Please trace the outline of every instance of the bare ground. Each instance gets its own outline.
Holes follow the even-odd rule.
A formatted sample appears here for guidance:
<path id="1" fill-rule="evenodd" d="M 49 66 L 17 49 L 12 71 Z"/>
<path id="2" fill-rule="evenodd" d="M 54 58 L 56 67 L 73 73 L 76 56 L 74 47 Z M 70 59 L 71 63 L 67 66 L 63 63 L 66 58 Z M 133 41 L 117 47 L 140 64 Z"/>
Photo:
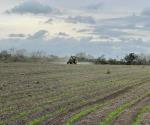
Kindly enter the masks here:
<path id="1" fill-rule="evenodd" d="M 85 123 L 89 124 L 98 123 L 102 119 L 110 112 L 124 102 L 126 102 L 132 98 L 134 98 L 133 94 L 137 96 L 144 94 L 143 90 L 147 91 L 148 87 L 144 84 L 150 81 L 149 72 L 150 74 L 150 67 L 143 68 L 139 66 L 113 66 L 105 65 L 107 66 L 89 65 L 79 65 L 75 66 L 61 65 L 43 64 L 21 63 L 17 64 L 15 63 L 13 64 L 0 64 L 0 120 L 5 121 L 9 125 L 24 125 L 35 119 L 38 119 L 46 114 L 56 112 L 54 111 L 59 111 L 60 107 L 65 108 L 65 113 L 59 113 L 50 117 L 44 121 L 42 121 L 44 125 L 61 125 L 65 123 L 72 115 L 77 113 L 87 107 L 106 102 L 113 102 L 108 104 L 108 105 L 101 109 L 84 117 L 78 122 L 75 124 Z M 11 119 L 20 112 L 27 112 L 27 111 L 31 112 L 23 118 L 19 117 L 13 120 Z M 106 74 L 107 69 L 111 69 L 111 74 Z M 37 108 L 41 108 L 41 110 L 31 111 Z M 143 88 L 139 89 L 143 84 Z M 138 90 L 137 93 L 133 90 Z M 8 109 L 11 108 L 11 110 Z"/>
<path id="2" fill-rule="evenodd" d="M 144 112 L 142 119 L 140 123 L 140 125 L 150 125 L 150 112 L 146 112 L 145 114 Z"/>
<path id="3" fill-rule="evenodd" d="M 150 96 L 148 97 L 146 97 L 141 100 L 135 104 L 130 108 L 126 109 L 117 119 L 115 119 L 111 125 L 131 125 L 137 114 L 140 109 L 142 109 L 142 107 L 143 107 L 150 102 Z"/>
<path id="4" fill-rule="evenodd" d="M 122 89 L 110 94 L 110 95 L 104 97 L 104 98 L 97 100 L 93 102 L 88 103 L 85 105 L 80 106 L 82 107 L 78 107 L 76 108 L 71 110 L 65 114 L 62 114 L 58 116 L 53 119 L 49 119 L 49 120 L 43 123 L 43 125 L 50 125 L 48 124 L 57 125 L 61 125 L 65 123 L 67 119 L 73 115 L 73 114 L 77 113 L 77 111 L 82 109 L 87 106 L 93 105 L 98 103 L 102 103 L 106 101 L 108 101 L 112 99 L 114 99 L 112 104 L 110 105 L 108 105 L 98 112 L 96 113 L 98 114 L 90 114 L 85 118 L 84 118 L 74 124 L 79 125 L 84 125 L 82 124 L 89 125 L 94 125 L 98 124 L 98 122 L 104 118 L 106 114 L 112 111 L 120 105 L 127 101 L 128 100 L 129 100 L 135 96 L 135 92 L 137 91 L 138 86 L 140 86 L 139 88 L 141 89 L 141 93 L 140 94 L 140 89 L 137 95 L 136 93 L 136 96 L 138 96 L 139 93 L 139 96 L 146 90 L 148 89 L 147 86 L 144 86 L 144 88 L 140 88 L 142 87 L 140 85 L 144 83 L 140 83 L 138 84 L 133 86 L 129 86 L 123 89 Z M 131 90 L 134 89 L 134 91 Z M 150 90 L 150 87 L 149 88 Z M 115 99 L 116 98 L 118 99 Z"/>
<path id="5" fill-rule="evenodd" d="M 80 125 L 84 124 L 89 125 L 96 125 L 104 119 L 107 115 L 108 114 L 114 110 L 119 106 L 126 102 L 131 101 L 136 97 L 140 96 L 143 93 L 149 89 L 150 89 L 150 88 L 149 84 L 148 86 L 138 86 L 137 88 L 137 86 L 131 90 L 119 96 L 112 100 L 112 103 L 111 103 L 105 107 L 97 111 L 87 115 L 77 122 L 76 121 L 76 125 Z"/>

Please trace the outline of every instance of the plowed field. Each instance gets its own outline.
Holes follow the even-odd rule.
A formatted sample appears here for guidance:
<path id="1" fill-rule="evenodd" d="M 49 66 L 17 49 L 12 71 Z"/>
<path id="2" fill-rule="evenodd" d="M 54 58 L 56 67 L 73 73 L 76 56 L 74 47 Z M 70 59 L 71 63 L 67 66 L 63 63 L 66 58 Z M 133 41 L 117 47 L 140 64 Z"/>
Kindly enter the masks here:
<path id="1" fill-rule="evenodd" d="M 150 66 L 143 66 L 101 65 L 70 65 L 27 63 L 1 63 L 0 66 L 0 125 L 150 125 Z M 110 73 L 106 73 L 109 69 Z"/>

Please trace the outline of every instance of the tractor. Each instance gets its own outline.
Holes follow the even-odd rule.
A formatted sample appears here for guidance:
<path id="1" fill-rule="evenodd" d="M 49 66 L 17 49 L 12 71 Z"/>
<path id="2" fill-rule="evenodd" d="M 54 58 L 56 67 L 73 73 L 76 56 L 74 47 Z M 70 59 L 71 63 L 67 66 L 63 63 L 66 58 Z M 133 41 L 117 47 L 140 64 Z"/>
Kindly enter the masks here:
<path id="1" fill-rule="evenodd" d="M 78 61 L 76 56 L 71 56 L 67 63 L 68 64 L 77 64 Z"/>

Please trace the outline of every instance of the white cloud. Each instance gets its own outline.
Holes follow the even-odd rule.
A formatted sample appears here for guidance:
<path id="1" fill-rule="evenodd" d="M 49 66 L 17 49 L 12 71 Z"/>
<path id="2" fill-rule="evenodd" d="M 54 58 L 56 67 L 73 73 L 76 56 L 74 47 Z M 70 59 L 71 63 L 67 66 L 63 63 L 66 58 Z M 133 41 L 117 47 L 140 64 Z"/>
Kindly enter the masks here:
<path id="1" fill-rule="evenodd" d="M 91 16 L 76 16 L 72 17 L 74 16 L 70 16 L 64 20 L 69 23 L 80 23 L 91 24 L 95 24 L 96 23 L 95 19 Z"/>

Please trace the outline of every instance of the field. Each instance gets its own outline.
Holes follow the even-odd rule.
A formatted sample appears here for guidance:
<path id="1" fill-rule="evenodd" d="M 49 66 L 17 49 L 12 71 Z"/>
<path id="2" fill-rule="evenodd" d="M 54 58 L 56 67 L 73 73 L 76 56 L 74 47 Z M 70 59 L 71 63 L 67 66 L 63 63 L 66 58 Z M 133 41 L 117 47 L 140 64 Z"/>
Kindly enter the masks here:
<path id="1" fill-rule="evenodd" d="M 65 65 L 55 64 L 21 63 L 0 63 L 0 125 L 150 125 L 150 66 L 124 66 L 120 65 L 116 66 L 104 65 Z"/>

